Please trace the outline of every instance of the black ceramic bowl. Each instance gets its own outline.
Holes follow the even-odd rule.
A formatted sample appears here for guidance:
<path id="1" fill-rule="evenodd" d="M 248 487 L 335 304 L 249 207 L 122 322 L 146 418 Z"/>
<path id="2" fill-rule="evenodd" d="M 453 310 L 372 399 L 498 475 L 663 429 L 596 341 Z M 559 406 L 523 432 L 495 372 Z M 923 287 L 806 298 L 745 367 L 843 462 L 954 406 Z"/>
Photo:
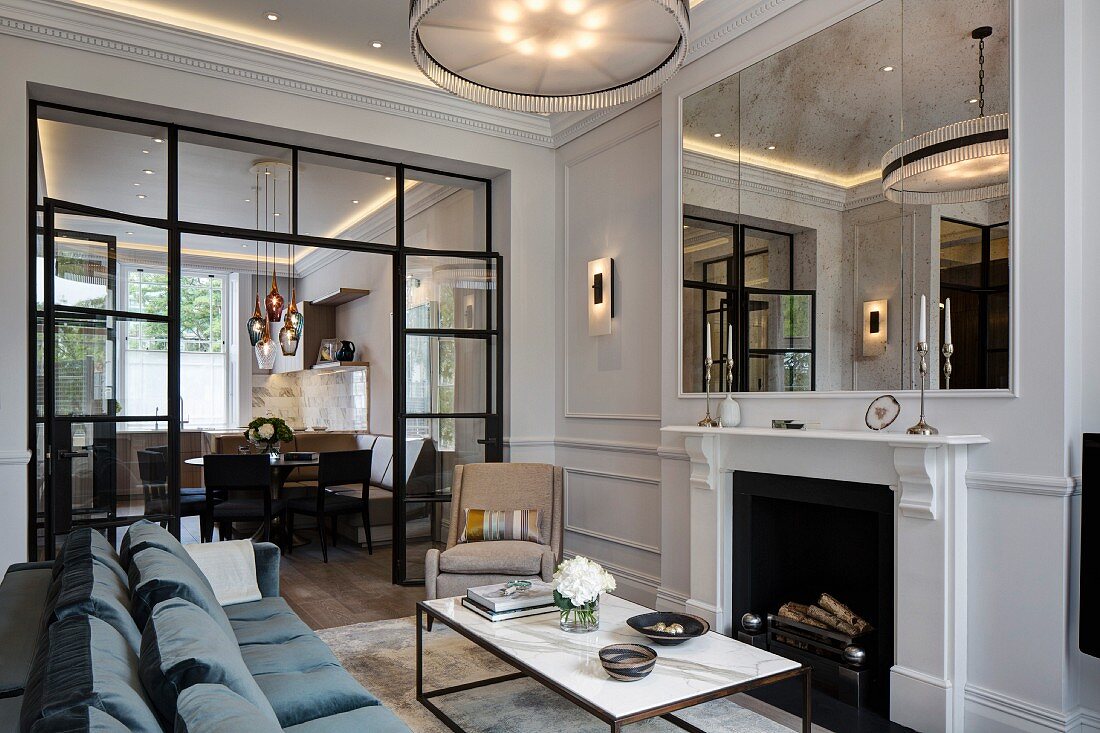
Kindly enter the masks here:
<path id="1" fill-rule="evenodd" d="M 653 669 L 657 658 L 657 653 L 650 647 L 638 644 L 615 644 L 602 648 L 599 652 L 599 656 L 604 669 L 613 679 L 621 681 L 636 681 L 648 676 Z"/>
<path id="2" fill-rule="evenodd" d="M 627 624 L 633 629 L 645 636 L 655 643 L 662 645 L 676 645 L 705 634 L 710 631 L 709 623 L 705 620 L 696 616 L 670 612 L 653 612 L 632 617 L 627 620 Z M 683 631 L 679 633 L 658 630 L 658 624 L 663 624 L 667 627 L 676 624 L 682 625 Z"/>

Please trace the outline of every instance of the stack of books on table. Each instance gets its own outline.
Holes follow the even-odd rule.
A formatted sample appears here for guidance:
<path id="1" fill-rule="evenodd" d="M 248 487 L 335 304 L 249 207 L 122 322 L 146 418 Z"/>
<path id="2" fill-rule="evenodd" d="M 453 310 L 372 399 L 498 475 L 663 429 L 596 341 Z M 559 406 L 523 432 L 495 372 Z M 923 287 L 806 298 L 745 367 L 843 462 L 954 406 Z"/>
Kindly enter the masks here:
<path id="1" fill-rule="evenodd" d="M 553 591 L 549 583 L 532 581 L 530 588 L 506 595 L 501 592 L 508 586 L 504 583 L 477 587 L 469 589 L 466 597 L 462 599 L 462 604 L 468 609 L 494 622 L 509 619 L 547 613 L 557 610 L 553 598 Z"/>

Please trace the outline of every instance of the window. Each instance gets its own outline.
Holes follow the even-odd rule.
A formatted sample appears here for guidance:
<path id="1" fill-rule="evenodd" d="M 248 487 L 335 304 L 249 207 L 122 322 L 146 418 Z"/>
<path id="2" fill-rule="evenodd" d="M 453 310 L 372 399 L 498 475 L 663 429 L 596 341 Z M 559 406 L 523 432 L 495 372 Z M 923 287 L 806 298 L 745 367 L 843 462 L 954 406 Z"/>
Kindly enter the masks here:
<path id="1" fill-rule="evenodd" d="M 454 413 L 456 354 L 454 336 L 409 336 L 406 341 L 406 397 L 407 411 L 411 413 Z M 428 300 L 427 289 L 418 278 L 411 277 L 406 280 L 407 301 L 406 324 L 408 328 L 433 328 L 436 322 L 451 323 L 454 316 L 454 298 L 453 287 L 438 287 L 438 300 Z M 455 423 L 453 418 L 408 418 L 406 425 L 406 437 L 430 437 L 435 440 L 439 450 L 452 452 L 455 448 Z"/>
<path id="2" fill-rule="evenodd" d="M 683 391 L 699 392 L 704 390 L 703 358 L 708 330 L 711 336 L 713 366 L 711 391 L 808 391 L 814 389 L 815 373 L 815 291 L 794 289 L 796 263 L 794 234 L 685 215 L 683 234 Z M 732 354 L 735 367 L 729 386 L 726 359 Z"/>
<path id="3" fill-rule="evenodd" d="M 180 317 L 181 323 L 180 360 L 180 389 L 183 420 L 198 426 L 225 426 L 236 420 L 230 413 L 229 399 L 230 351 L 227 347 L 225 308 L 228 302 L 229 280 L 223 275 L 184 272 L 181 277 Z M 161 415 L 167 413 L 167 404 L 162 404 L 166 391 L 168 323 L 127 322 L 123 368 L 121 378 L 126 409 L 129 414 Z M 144 312 L 167 312 L 168 277 L 165 272 L 144 268 L 128 268 L 125 273 L 126 309 Z"/>

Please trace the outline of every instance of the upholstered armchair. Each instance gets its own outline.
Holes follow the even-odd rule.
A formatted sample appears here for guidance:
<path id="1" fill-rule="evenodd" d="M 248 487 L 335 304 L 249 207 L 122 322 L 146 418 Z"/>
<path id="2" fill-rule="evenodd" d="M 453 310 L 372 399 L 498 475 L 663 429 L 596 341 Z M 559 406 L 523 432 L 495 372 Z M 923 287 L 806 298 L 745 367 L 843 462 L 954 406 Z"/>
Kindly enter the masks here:
<path id="1" fill-rule="evenodd" d="M 429 549 L 425 561 L 426 596 L 430 599 L 464 595 L 467 588 L 519 579 L 550 581 L 562 555 L 563 519 L 563 474 L 561 468 L 545 464 L 503 463 L 458 465 L 453 472 L 451 517 L 446 551 Z M 463 531 L 464 509 L 512 510 L 539 509 L 539 542 L 506 540 L 458 543 Z"/>

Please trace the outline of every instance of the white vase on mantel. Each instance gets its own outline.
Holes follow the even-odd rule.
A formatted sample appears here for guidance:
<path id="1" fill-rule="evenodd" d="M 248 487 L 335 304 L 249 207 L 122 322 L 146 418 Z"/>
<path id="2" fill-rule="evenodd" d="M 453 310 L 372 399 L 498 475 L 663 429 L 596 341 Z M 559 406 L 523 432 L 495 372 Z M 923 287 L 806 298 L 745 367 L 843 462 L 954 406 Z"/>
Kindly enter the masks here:
<path id="1" fill-rule="evenodd" d="M 736 427 L 740 425 L 741 421 L 741 411 L 738 402 L 733 399 L 731 394 L 727 393 L 725 399 L 720 402 L 718 408 L 718 420 L 721 427 Z"/>

